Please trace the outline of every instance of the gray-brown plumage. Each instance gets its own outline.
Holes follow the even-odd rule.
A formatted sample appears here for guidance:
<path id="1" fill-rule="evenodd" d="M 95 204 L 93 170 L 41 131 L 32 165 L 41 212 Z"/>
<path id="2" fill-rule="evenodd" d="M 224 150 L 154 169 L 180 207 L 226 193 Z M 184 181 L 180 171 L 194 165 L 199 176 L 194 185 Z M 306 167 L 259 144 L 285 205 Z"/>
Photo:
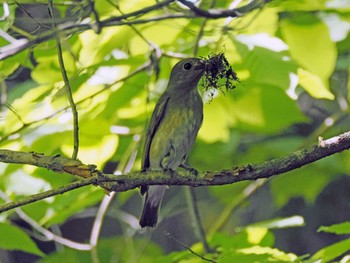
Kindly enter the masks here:
<path id="1" fill-rule="evenodd" d="M 142 170 L 176 170 L 179 166 L 185 162 L 188 153 L 194 143 L 203 118 L 203 103 L 197 89 L 198 82 L 204 73 L 204 64 L 200 59 L 194 58 L 188 58 L 180 61 L 173 67 L 168 85 L 155 107 L 147 131 L 143 154 L 142 165 Z M 157 222 L 159 209 L 166 187 L 167 186 L 145 186 L 141 188 L 141 193 L 146 195 L 143 209 L 140 220 L 140 227 L 154 227 Z"/>

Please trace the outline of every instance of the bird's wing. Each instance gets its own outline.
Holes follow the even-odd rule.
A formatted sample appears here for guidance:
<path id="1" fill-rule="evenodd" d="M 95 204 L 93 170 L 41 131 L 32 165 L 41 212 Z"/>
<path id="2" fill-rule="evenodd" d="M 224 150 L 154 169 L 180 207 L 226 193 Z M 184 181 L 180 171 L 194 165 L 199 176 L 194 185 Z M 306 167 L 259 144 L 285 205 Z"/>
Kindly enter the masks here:
<path id="1" fill-rule="evenodd" d="M 146 170 L 150 167 L 149 154 L 150 148 L 154 135 L 156 132 L 164 116 L 165 110 L 167 106 L 167 104 L 169 100 L 169 94 L 165 92 L 161 97 L 158 102 L 154 110 L 147 130 L 142 159 L 142 170 Z"/>

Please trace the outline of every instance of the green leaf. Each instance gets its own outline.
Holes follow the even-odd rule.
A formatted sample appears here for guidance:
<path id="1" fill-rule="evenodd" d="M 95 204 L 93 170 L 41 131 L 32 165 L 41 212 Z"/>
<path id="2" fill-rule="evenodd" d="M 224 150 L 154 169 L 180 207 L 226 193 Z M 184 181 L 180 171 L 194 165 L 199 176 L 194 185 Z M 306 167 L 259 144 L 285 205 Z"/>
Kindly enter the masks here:
<path id="1" fill-rule="evenodd" d="M 325 3 L 331 1 L 323 0 L 277 0 L 272 2 L 272 4 L 287 11 L 298 11 L 296 12 L 305 11 L 318 11 L 322 10 L 327 9 Z"/>
<path id="2" fill-rule="evenodd" d="M 337 172 L 337 167 L 339 164 L 338 160 L 335 156 L 325 159 L 321 160 L 316 163 L 311 164 L 300 169 L 292 171 L 287 174 L 276 177 L 271 181 L 271 190 L 274 196 L 274 201 L 277 206 L 280 207 L 284 206 L 292 197 L 300 196 L 304 198 L 309 204 L 313 203 L 316 198 L 326 185 L 328 185 L 331 179 L 334 179 Z M 307 180 L 307 184 L 306 185 L 305 180 Z"/>
<path id="3" fill-rule="evenodd" d="M 274 237 L 272 233 L 265 228 L 261 228 L 257 227 L 256 228 L 252 227 L 253 228 L 244 228 L 241 231 L 239 228 L 235 229 L 238 231 L 233 235 L 230 235 L 226 233 L 215 233 L 210 241 L 210 245 L 214 247 L 218 246 L 225 250 L 232 250 L 232 248 L 238 249 L 243 248 L 251 247 L 253 245 L 272 246 L 274 241 Z"/>
<path id="4" fill-rule="evenodd" d="M 30 80 L 27 80 L 27 81 L 17 84 L 15 89 L 11 89 L 8 91 L 8 95 L 7 102 L 11 104 L 17 99 L 22 97 L 22 96 L 28 92 L 30 92 L 30 90 L 36 88 L 37 86 L 37 85 L 34 81 Z"/>
<path id="5" fill-rule="evenodd" d="M 232 158 L 238 146 L 240 138 L 240 135 L 238 131 L 231 129 L 229 131 L 230 133 L 228 139 L 230 141 L 219 141 L 212 143 L 208 143 L 204 141 L 199 140 L 206 136 L 210 136 L 210 134 L 204 134 L 212 129 L 210 128 L 207 130 L 202 127 L 198 136 L 199 138 L 190 152 L 189 157 L 189 164 L 203 171 L 206 170 L 213 170 L 226 168 L 230 168 L 234 165 L 236 165 L 236 158 Z M 203 155 L 203 152 L 216 152 L 221 153 L 217 155 L 207 154 Z M 221 131 L 213 131 L 216 132 L 221 133 Z"/>
<path id="6" fill-rule="evenodd" d="M 274 178 L 271 183 L 271 189 L 274 196 L 274 201 L 277 206 L 280 207 L 284 206 L 292 197 L 302 196 L 305 200 L 309 202 L 313 202 L 318 195 L 322 190 L 329 182 L 329 176 L 321 170 L 316 171 L 315 168 L 310 168 L 306 167 L 299 171 L 293 171 L 289 173 L 285 176 L 281 176 Z M 311 184 L 305 184 L 306 177 Z"/>
<path id="7" fill-rule="evenodd" d="M 249 255 L 253 254 L 260 255 L 268 255 L 269 262 L 270 261 L 288 262 L 292 262 L 294 261 L 298 258 L 295 254 L 291 253 L 286 253 L 278 249 L 274 248 L 257 246 L 253 246 L 253 247 L 238 249 L 237 252 L 240 253 Z"/>
<path id="8" fill-rule="evenodd" d="M 325 98 L 323 99 L 328 99 L 332 100 L 336 97 L 326 88 L 326 86 L 322 81 L 319 76 L 318 76 L 300 68 L 298 70 L 299 83 L 312 97 L 320 99 Z"/>
<path id="9" fill-rule="evenodd" d="M 318 230 L 318 232 L 324 232 L 338 234 L 350 234 L 350 222 L 343 222 L 343 223 L 331 225 L 332 226 L 321 226 Z"/>
<path id="10" fill-rule="evenodd" d="M 18 228 L 8 224 L 2 223 L 0 223 L 0 248 L 7 250 L 17 250 L 22 251 L 40 256 L 41 256 L 45 255 L 40 251 L 36 245 L 25 232 Z"/>
<path id="11" fill-rule="evenodd" d="M 246 231 L 242 231 L 234 235 L 230 235 L 227 233 L 215 233 L 211 240 L 210 241 L 210 245 L 215 247 L 218 246 L 224 249 L 224 250 L 228 250 L 232 248 L 233 247 L 237 249 L 240 248 L 248 247 L 251 245 L 248 240 L 248 235 Z"/>
<path id="12" fill-rule="evenodd" d="M 297 122 L 304 122 L 306 119 L 300 111 L 295 101 L 288 97 L 284 91 L 275 87 L 264 85 L 259 86 L 250 86 L 249 90 L 243 96 L 232 102 L 232 106 L 235 110 L 234 111 L 237 121 L 236 127 L 246 131 L 252 131 L 260 133 L 272 133 L 280 131 Z"/>
<path id="13" fill-rule="evenodd" d="M 44 106 L 48 106 L 46 102 L 43 102 L 43 100 L 49 93 L 52 89 L 52 86 L 30 86 L 28 91 L 23 94 L 18 93 L 18 98 L 14 99 L 13 103 L 11 105 L 15 110 L 17 114 L 21 117 L 23 121 L 28 122 L 38 119 L 44 116 L 47 116 L 52 110 L 48 111 L 47 107 L 44 109 Z M 14 123 L 19 123 L 18 117 L 13 114 L 9 114 L 7 118 L 7 122 L 8 129 L 13 130 Z"/>
<path id="14" fill-rule="evenodd" d="M 98 137 L 84 136 L 80 136 L 80 145 L 78 155 L 80 160 L 84 163 L 97 165 L 98 167 L 102 167 L 104 163 L 106 163 L 109 158 L 111 158 L 117 148 L 118 144 L 118 135 L 107 135 L 109 136 Z M 68 156 L 72 154 L 73 147 L 72 143 L 68 144 L 62 144 L 61 148 L 63 153 L 64 153 Z"/>
<path id="15" fill-rule="evenodd" d="M 269 247 L 273 245 L 271 235 L 272 235 L 266 228 L 252 227 L 253 228 L 248 228 L 241 232 L 239 232 L 233 236 L 228 236 L 227 234 L 219 233 L 215 234 L 210 243 L 211 246 L 219 248 L 221 252 L 218 258 L 217 262 L 288 262 L 292 262 L 297 259 L 297 256 L 291 253 L 288 253 Z M 265 241 L 269 240 L 269 242 Z"/>
<path id="16" fill-rule="evenodd" d="M 228 252 L 221 253 L 217 261 L 219 263 L 223 263 L 242 262 L 250 263 L 257 262 L 265 262 L 263 263 L 269 262 L 269 255 L 267 254 L 243 254 L 239 253 L 236 251 L 226 251 Z"/>
<path id="17" fill-rule="evenodd" d="M 29 52 L 28 51 L 24 51 L 19 53 L 4 60 L 0 61 L 0 80 L 7 78 L 10 75 L 21 65 L 25 65 L 26 61 L 26 60 L 29 56 Z M 0 39 L 0 47 L 4 45 L 2 36 Z"/>
<path id="18" fill-rule="evenodd" d="M 321 262 L 328 262 L 340 256 L 345 253 L 347 253 L 350 249 L 350 239 L 346 239 L 344 240 L 325 247 L 316 252 L 311 258 L 311 259 L 316 260 L 321 260 Z"/>
<path id="19" fill-rule="evenodd" d="M 142 33 L 145 38 L 149 40 L 153 43 L 157 43 L 161 47 L 172 45 L 177 42 L 181 41 L 180 39 L 188 36 L 188 31 L 182 31 L 181 28 L 186 27 L 190 20 L 182 19 L 177 19 L 177 26 L 173 26 L 166 22 L 160 22 L 144 25 L 142 29 Z M 144 39 L 140 38 L 137 34 L 135 37 L 131 39 L 129 47 L 132 53 L 137 55 L 142 54 L 149 52 L 149 44 L 145 43 Z"/>
<path id="20" fill-rule="evenodd" d="M 336 63 L 337 55 L 337 51 L 335 43 L 330 39 L 328 27 L 313 15 L 304 13 L 291 20 L 284 19 L 281 24 L 282 33 L 285 40 L 289 47 L 292 57 L 302 66 L 307 70 L 319 76 L 325 84 L 333 71 Z"/>
<path id="21" fill-rule="evenodd" d="M 262 9 L 259 15 L 257 17 L 255 12 L 250 12 L 243 17 L 242 21 L 238 22 L 238 23 L 242 23 L 243 20 L 247 21 L 248 24 L 249 22 L 249 27 L 243 28 L 239 31 L 250 35 L 253 34 L 260 33 L 262 32 L 261 27 L 263 23 L 265 28 L 264 33 L 266 33 L 270 35 L 274 35 L 276 33 L 278 25 L 278 17 L 279 9 L 270 7 L 271 8 Z"/>
<path id="22" fill-rule="evenodd" d="M 223 96 L 219 96 L 211 102 L 204 105 L 204 117 L 202 126 L 199 132 L 199 138 L 200 138 L 208 143 L 212 143 L 217 141 L 228 142 L 230 138 L 229 139 L 230 132 L 229 127 L 230 129 L 231 124 L 235 122 L 235 118 L 228 106 L 230 102 L 228 98 Z"/>
<path id="23" fill-rule="evenodd" d="M 290 84 L 290 72 L 296 72 L 297 66 L 294 62 L 286 59 L 287 54 L 286 51 L 277 52 L 264 47 L 256 46 L 259 41 L 249 42 L 248 40 L 243 42 L 242 38 L 238 36 L 238 40 L 232 40 L 242 58 L 241 64 L 234 65 L 234 69 L 238 71 L 243 70 L 242 75 L 238 74 L 238 77 L 244 80 L 242 88 L 248 88 L 253 85 L 258 86 L 263 85 L 268 86 L 272 86 L 287 90 Z M 271 42 L 270 46 L 274 46 L 274 43 L 279 39 L 270 37 Z M 248 72 L 248 76 L 246 80 L 244 75 Z"/>

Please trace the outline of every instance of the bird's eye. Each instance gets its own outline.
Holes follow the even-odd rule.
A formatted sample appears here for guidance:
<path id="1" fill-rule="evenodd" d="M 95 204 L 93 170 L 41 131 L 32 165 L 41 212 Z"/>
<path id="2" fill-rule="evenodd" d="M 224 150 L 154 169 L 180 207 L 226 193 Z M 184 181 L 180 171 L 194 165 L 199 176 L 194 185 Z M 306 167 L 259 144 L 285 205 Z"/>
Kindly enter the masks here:
<path id="1" fill-rule="evenodd" d="M 184 69 L 186 70 L 190 70 L 192 68 L 192 64 L 188 62 L 189 63 L 185 63 L 183 66 Z"/>

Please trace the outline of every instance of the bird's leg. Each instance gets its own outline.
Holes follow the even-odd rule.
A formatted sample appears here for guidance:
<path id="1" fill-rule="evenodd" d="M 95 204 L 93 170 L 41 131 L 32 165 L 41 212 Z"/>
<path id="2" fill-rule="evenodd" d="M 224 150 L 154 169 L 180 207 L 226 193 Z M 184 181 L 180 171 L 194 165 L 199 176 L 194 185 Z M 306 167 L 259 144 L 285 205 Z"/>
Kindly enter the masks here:
<path id="1" fill-rule="evenodd" d="M 167 153 L 161 162 L 160 165 L 164 173 L 170 176 L 171 177 L 173 177 L 175 173 L 177 172 L 173 169 L 169 167 L 173 167 L 172 161 L 176 158 L 176 149 L 173 144 L 171 140 L 170 143 L 169 148 Z"/>

